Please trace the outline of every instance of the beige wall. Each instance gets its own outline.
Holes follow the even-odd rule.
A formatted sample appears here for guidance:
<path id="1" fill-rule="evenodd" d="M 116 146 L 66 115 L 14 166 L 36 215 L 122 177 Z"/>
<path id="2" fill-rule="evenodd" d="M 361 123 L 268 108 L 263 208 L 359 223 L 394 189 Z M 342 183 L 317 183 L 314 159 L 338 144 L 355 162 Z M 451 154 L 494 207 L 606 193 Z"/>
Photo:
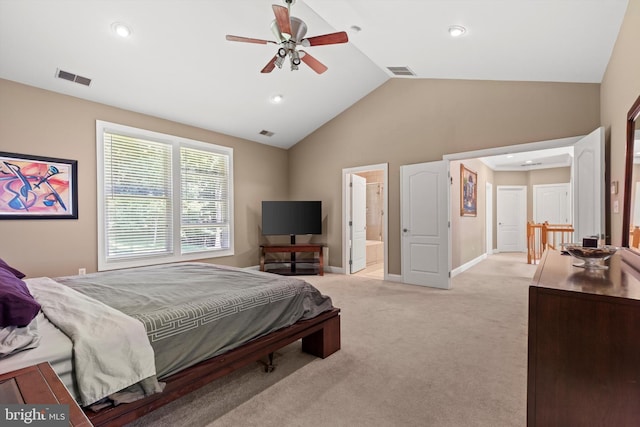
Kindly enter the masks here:
<path id="1" fill-rule="evenodd" d="M 0 220 L 0 235 L 3 243 L 0 257 L 30 276 L 54 276 L 76 274 L 79 267 L 86 267 L 88 272 L 97 271 L 96 137 L 95 120 L 103 120 L 230 147 L 234 148 L 234 180 L 235 256 L 212 259 L 217 263 L 238 266 L 258 265 L 258 249 L 261 199 L 287 199 L 287 151 L 224 135 L 51 92 L 0 79 L 0 151 L 78 160 L 79 220 Z"/>
<path id="2" fill-rule="evenodd" d="M 401 165 L 439 160 L 446 154 L 588 134 L 600 125 L 600 88 L 598 84 L 477 81 L 417 79 L 391 79 L 383 85 L 289 150 L 290 188 L 292 197 L 305 197 L 322 200 L 327 218 L 327 234 L 323 237 L 329 246 L 329 265 L 342 267 L 341 226 L 341 169 L 373 164 L 389 163 L 389 236 L 389 274 L 400 274 L 400 244 L 399 169 Z"/>
<path id="3" fill-rule="evenodd" d="M 389 273 L 400 274 L 399 165 L 438 160 L 445 154 L 587 134 L 601 124 L 606 127 L 609 152 L 608 179 L 621 183 L 618 195 L 612 197 L 622 205 L 626 113 L 640 93 L 640 0 L 629 0 L 628 10 L 601 85 L 585 84 L 398 79 L 390 80 L 291 149 L 288 155 L 289 174 L 287 178 L 287 153 L 281 150 L 151 117 L 76 99 L 0 80 L 0 150 L 48 156 L 79 159 L 80 220 L 0 221 L 0 234 L 5 244 L 1 256 L 32 275 L 74 274 L 81 265 L 93 271 L 96 267 L 95 120 L 100 119 L 230 146 L 235 149 L 236 256 L 214 261 L 243 266 L 256 264 L 260 200 L 287 198 L 287 179 L 291 198 L 311 198 L 323 200 L 326 233 L 319 239 L 328 243 L 330 251 L 329 265 L 342 267 L 341 228 L 341 169 L 363 165 L 389 163 Z M 617 244 L 621 241 L 621 214 L 614 214 L 609 203 L 612 243 Z"/>
<path id="4" fill-rule="evenodd" d="M 452 256 L 452 268 L 456 268 L 486 253 L 486 182 L 493 183 L 494 179 L 494 172 L 478 159 L 470 159 L 461 161 L 450 161 L 451 182 L 450 201 Z M 477 216 L 461 216 L 460 167 L 461 163 L 466 168 L 477 173 Z"/>
<path id="5" fill-rule="evenodd" d="M 601 85 L 601 124 L 606 127 L 607 142 L 610 148 L 610 167 L 608 183 L 615 181 L 619 181 L 619 190 L 617 195 L 608 195 L 612 200 L 608 205 L 610 221 L 610 232 L 612 244 L 617 245 L 621 243 L 622 235 L 622 218 L 624 171 L 624 163 L 626 140 L 626 120 L 627 114 L 634 101 L 640 96 L 640 0 L 629 0 L 627 11 Z M 614 213 L 613 208 L 613 201 L 618 201 L 620 208 L 620 213 Z"/>

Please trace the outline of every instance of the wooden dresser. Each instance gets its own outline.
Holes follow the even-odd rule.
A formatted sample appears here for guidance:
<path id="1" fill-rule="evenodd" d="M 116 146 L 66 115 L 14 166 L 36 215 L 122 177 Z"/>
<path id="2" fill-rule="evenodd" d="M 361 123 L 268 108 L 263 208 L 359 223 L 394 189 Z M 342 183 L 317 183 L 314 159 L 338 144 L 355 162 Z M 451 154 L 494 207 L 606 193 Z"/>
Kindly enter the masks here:
<path id="1" fill-rule="evenodd" d="M 640 256 L 625 250 L 618 251 L 608 262 L 609 270 L 591 271 L 571 265 L 578 260 L 555 251 L 546 251 L 542 258 L 529 292 L 527 423 L 528 427 L 539 426 L 550 427 L 640 426 L 640 273 L 631 265 L 640 265 Z"/>
<path id="2" fill-rule="evenodd" d="M 91 427 L 92 425 L 49 364 L 45 362 L 11 372 L 0 374 L 0 403 L 15 404 L 54 404 L 69 405 L 69 425 L 76 427 Z"/>

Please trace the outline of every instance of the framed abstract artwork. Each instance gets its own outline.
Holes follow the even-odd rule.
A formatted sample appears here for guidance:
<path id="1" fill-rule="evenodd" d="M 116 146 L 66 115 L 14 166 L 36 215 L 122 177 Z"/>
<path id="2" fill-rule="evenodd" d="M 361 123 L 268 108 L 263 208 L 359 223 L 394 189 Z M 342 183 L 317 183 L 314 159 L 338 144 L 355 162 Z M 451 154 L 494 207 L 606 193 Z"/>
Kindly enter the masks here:
<path id="1" fill-rule="evenodd" d="M 477 173 L 467 169 L 462 163 L 460 166 L 460 216 L 477 216 Z"/>
<path id="2" fill-rule="evenodd" d="M 0 219 L 78 219 L 77 167 L 77 161 L 37 156 L 0 152 Z"/>

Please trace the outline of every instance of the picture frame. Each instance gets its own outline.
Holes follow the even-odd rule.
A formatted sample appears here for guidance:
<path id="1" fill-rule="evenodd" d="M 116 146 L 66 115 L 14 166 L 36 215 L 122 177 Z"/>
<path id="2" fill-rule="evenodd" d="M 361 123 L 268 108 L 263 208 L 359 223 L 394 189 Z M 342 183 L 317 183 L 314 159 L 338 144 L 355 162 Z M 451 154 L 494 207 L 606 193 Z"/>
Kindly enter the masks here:
<path id="1" fill-rule="evenodd" d="M 77 161 L 64 159 L 4 152 L 0 152 L 0 220 L 5 219 L 78 219 Z"/>
<path id="2" fill-rule="evenodd" d="M 460 166 L 460 216 L 477 216 L 477 190 L 478 184 L 477 177 L 477 173 L 465 167 L 463 163 Z"/>

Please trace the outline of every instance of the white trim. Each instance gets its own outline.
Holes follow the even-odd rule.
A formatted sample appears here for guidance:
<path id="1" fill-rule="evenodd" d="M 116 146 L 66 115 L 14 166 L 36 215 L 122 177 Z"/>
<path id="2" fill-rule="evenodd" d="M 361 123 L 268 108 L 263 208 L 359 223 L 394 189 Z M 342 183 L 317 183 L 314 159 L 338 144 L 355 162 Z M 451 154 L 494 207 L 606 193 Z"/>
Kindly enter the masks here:
<path id="1" fill-rule="evenodd" d="M 578 136 L 549 140 L 491 148 L 448 154 L 443 155 L 442 159 L 449 161 L 471 159 L 513 153 L 541 150 L 560 147 L 572 146 L 585 135 Z M 452 256 L 451 227 L 449 230 L 449 264 L 450 266 Z M 385 265 L 385 280 L 392 280 L 387 273 L 387 266 Z M 451 221 L 451 214 L 452 208 L 450 200 L 449 205 L 449 221 Z M 492 253 L 499 253 L 496 247 Z M 400 265 L 402 265 L 403 262 L 401 253 Z M 344 201 L 343 204 L 343 219 L 345 215 L 344 210 Z M 497 191 L 494 191 L 494 199 L 496 196 Z M 385 251 L 385 264 L 387 257 Z M 450 164 L 446 167 L 450 170 Z M 398 276 L 401 282 L 402 276 Z M 343 184 L 343 192 L 344 190 L 344 182 Z M 345 244 L 343 243 L 343 249 Z"/>
<path id="2" fill-rule="evenodd" d="M 386 274 L 384 280 L 387 281 L 400 283 L 404 283 L 402 275 L 392 274 Z"/>
<path id="3" fill-rule="evenodd" d="M 383 218 L 383 236 L 384 280 L 387 280 L 388 272 L 388 239 L 389 241 L 388 226 L 389 201 L 388 192 L 388 163 L 369 165 L 342 169 L 342 219 L 341 223 L 342 245 L 342 268 L 343 274 L 350 274 L 348 266 L 349 264 L 349 240 L 348 217 L 349 213 L 348 209 L 350 205 L 348 187 L 349 181 L 347 178 L 349 174 L 368 171 L 379 170 L 383 170 L 383 195 L 384 199 L 383 204 L 384 213 Z"/>
<path id="4" fill-rule="evenodd" d="M 451 278 L 452 278 L 465 271 L 479 263 L 484 260 L 488 257 L 487 253 L 485 253 L 468 262 L 456 268 L 451 271 Z"/>
<path id="5" fill-rule="evenodd" d="M 327 273 L 346 274 L 348 274 L 346 270 L 345 269 L 340 267 L 330 266 L 325 265 L 324 268 L 324 272 Z"/>
<path id="6" fill-rule="evenodd" d="M 493 184 L 487 181 L 485 184 L 485 249 L 488 254 L 491 254 L 493 251 L 493 231 L 494 217 L 495 215 L 493 211 Z"/>
<path id="7" fill-rule="evenodd" d="M 487 157 L 506 154 L 541 150 L 560 147 L 572 146 L 586 135 L 581 136 L 577 136 L 551 140 L 521 144 L 492 148 L 457 153 L 447 154 L 443 156 L 443 160 L 461 160 L 473 158 Z"/>

